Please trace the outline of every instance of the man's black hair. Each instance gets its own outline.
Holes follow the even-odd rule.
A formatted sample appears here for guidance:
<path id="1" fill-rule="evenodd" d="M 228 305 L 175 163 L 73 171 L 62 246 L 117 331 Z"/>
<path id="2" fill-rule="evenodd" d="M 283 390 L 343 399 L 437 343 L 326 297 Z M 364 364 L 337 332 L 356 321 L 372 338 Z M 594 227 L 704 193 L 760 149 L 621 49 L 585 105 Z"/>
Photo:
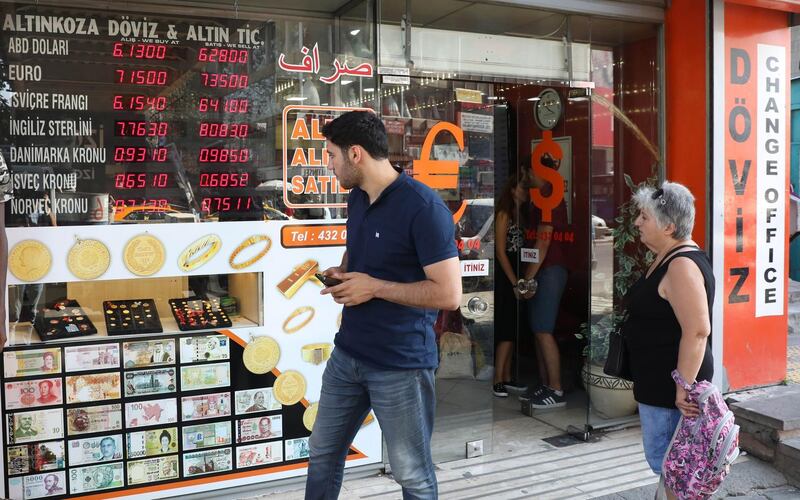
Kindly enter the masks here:
<path id="1" fill-rule="evenodd" d="M 322 133 L 328 140 L 344 151 L 354 145 L 361 146 L 373 159 L 380 160 L 388 158 L 388 141 L 385 126 L 376 114 L 366 111 L 353 111 L 344 114 L 323 126 Z"/>

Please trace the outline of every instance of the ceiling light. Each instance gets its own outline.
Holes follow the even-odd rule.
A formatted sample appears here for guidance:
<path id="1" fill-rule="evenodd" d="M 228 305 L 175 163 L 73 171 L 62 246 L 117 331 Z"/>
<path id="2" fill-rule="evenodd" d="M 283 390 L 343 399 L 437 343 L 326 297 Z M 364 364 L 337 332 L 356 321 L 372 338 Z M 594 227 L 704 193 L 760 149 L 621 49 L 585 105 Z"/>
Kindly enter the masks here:
<path id="1" fill-rule="evenodd" d="M 364 88 L 363 91 L 366 92 L 374 92 L 375 89 L 373 88 Z"/>
<path id="2" fill-rule="evenodd" d="M 307 97 L 295 96 L 291 96 L 293 97 L 287 97 L 286 100 L 289 101 L 304 101 L 308 99 Z"/>
<path id="3" fill-rule="evenodd" d="M 533 97 L 526 99 L 529 101 L 539 101 L 541 98 L 537 96 L 538 97 Z"/>
<path id="4" fill-rule="evenodd" d="M 341 79 L 341 85 L 348 85 L 354 82 L 354 80 L 347 80 L 343 79 L 342 81 Z"/>
<path id="5" fill-rule="evenodd" d="M 361 30 L 359 29 L 354 29 L 350 31 L 350 35 L 355 36 L 359 34 Z"/>

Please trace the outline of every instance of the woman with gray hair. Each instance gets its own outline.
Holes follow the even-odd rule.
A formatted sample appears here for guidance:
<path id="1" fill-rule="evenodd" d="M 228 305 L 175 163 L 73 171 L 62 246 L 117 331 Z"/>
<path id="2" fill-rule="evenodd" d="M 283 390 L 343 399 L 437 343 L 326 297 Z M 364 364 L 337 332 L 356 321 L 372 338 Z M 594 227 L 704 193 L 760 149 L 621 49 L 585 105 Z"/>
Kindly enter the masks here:
<path id="1" fill-rule="evenodd" d="M 686 381 L 712 380 L 713 374 L 713 360 L 709 341 L 711 311 L 715 284 L 711 264 L 707 256 L 691 239 L 695 216 L 694 197 L 686 187 L 678 183 L 664 182 L 660 188 L 643 187 L 633 195 L 640 212 L 635 222 L 641 240 L 656 256 L 652 265 L 631 289 L 626 299 L 627 318 L 623 327 L 634 385 L 634 395 L 639 408 L 645 454 L 648 464 L 655 473 L 661 474 L 662 462 L 681 415 L 692 416 L 699 414 L 699 407 L 687 401 L 687 392 L 673 381 L 671 373 L 676 367 Z"/>

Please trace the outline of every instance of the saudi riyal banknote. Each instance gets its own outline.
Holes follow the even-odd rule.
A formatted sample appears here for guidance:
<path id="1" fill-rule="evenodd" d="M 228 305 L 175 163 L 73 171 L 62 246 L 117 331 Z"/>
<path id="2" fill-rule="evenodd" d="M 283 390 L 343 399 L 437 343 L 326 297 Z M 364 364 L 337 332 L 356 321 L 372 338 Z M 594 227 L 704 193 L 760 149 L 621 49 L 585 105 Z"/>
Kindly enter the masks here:
<path id="1" fill-rule="evenodd" d="M 124 469 L 122 461 L 114 463 L 103 464 L 69 469 L 69 474 L 70 494 L 86 493 L 90 493 L 101 490 L 124 487 Z"/>
<path id="2" fill-rule="evenodd" d="M 238 415 L 265 411 L 278 410 L 283 406 L 273 396 L 272 388 L 262 388 L 260 389 L 254 389 L 235 392 L 235 413 Z"/>
<path id="3" fill-rule="evenodd" d="M 16 351 L 7 351 L 3 352 L 4 377 L 9 378 L 59 373 L 61 372 L 61 348 L 47 348 L 45 349 L 24 350 Z"/>
<path id="4" fill-rule="evenodd" d="M 176 423 L 178 419 L 177 410 L 177 403 L 175 398 L 164 399 L 148 401 L 125 403 L 126 427 L 130 428 L 154 425 L 163 425 Z"/>
<path id="5" fill-rule="evenodd" d="M 65 464 L 65 449 L 63 441 L 52 441 L 50 442 L 45 442 L 12 446 L 8 446 L 8 474 L 13 475 L 26 474 L 64 468 Z"/>
<path id="6" fill-rule="evenodd" d="M 55 409 L 45 409 L 33 411 L 15 413 L 6 415 L 7 431 L 7 444 L 16 444 L 30 442 L 36 442 L 62 438 L 64 433 L 63 424 L 63 411 L 60 407 Z"/>
<path id="7" fill-rule="evenodd" d="M 65 371 L 69 373 L 92 370 L 111 369 L 120 367 L 120 360 L 119 345 L 115 343 L 108 344 L 97 344 L 73 346 L 68 346 L 64 348 L 64 353 Z"/>
<path id="8" fill-rule="evenodd" d="M 110 373 L 92 374 L 69 376 L 66 377 L 66 382 L 67 404 L 82 403 L 112 399 L 119 399 L 121 396 L 121 386 L 119 373 Z"/>
<path id="9" fill-rule="evenodd" d="M 231 415 L 231 392 L 224 392 L 204 395 L 187 396 L 181 398 L 181 406 L 182 420 L 187 421 Z"/>
<path id="10" fill-rule="evenodd" d="M 31 499 L 59 496 L 66 494 L 66 476 L 64 471 L 53 471 L 44 473 L 18 477 L 9 478 L 9 490 L 8 494 L 9 498 L 26 500 Z"/>
<path id="11" fill-rule="evenodd" d="M 69 463 L 70 467 L 119 460 L 123 459 L 123 443 L 121 434 L 110 435 L 70 440 L 67 447 Z"/>
<path id="12" fill-rule="evenodd" d="M 232 448 L 222 448 L 197 452 L 187 453 L 183 454 L 183 471 L 184 477 L 189 477 L 232 470 L 233 465 Z"/>
<path id="13" fill-rule="evenodd" d="M 190 425 L 183 427 L 183 450 L 196 450 L 229 444 L 231 444 L 231 422 L 215 422 L 208 424 Z"/>
<path id="14" fill-rule="evenodd" d="M 176 372 L 175 368 L 158 368 L 149 370 L 128 371 L 124 375 L 124 391 L 126 397 L 175 392 L 176 388 Z"/>
<path id="15" fill-rule="evenodd" d="M 177 455 L 164 456 L 130 461 L 127 462 L 128 485 L 132 485 L 162 481 L 178 478 L 179 472 Z"/>
<path id="16" fill-rule="evenodd" d="M 245 446 L 240 446 L 236 448 L 236 462 L 237 468 L 245 468 L 258 466 L 283 461 L 282 441 L 276 441 L 274 442 L 259 443 Z"/>
<path id="17" fill-rule="evenodd" d="M 178 452 L 178 430 L 175 426 L 168 428 L 159 428 L 150 430 L 128 433 L 127 438 L 127 459 L 150 457 Z"/>
<path id="18" fill-rule="evenodd" d="M 230 341 L 226 335 L 209 335 L 208 336 L 184 337 L 180 338 L 180 363 L 185 364 L 209 361 L 218 361 L 230 359 Z"/>
<path id="19" fill-rule="evenodd" d="M 118 430 L 122 428 L 122 407 L 120 403 L 67 409 L 67 432 L 69 436 L 99 432 L 106 432 Z"/>
<path id="20" fill-rule="evenodd" d="M 265 416 L 238 420 L 235 422 L 236 428 L 236 443 L 242 443 L 277 438 L 282 436 L 282 418 L 280 414 L 273 416 Z"/>
<path id="21" fill-rule="evenodd" d="M 176 359 L 175 342 L 173 339 L 160 339 L 158 340 L 152 340 L 128 342 L 123 342 L 123 362 L 126 369 L 152 366 L 174 364 Z"/>
<path id="22" fill-rule="evenodd" d="M 62 383 L 61 378 L 49 378 L 47 379 L 28 380 L 7 382 L 4 384 L 5 404 L 7 410 L 29 408 L 63 404 L 62 397 Z"/>
<path id="23" fill-rule="evenodd" d="M 183 392 L 188 391 L 221 387 L 226 387 L 230 385 L 230 363 L 216 363 L 201 365 L 181 367 L 181 389 Z"/>
<path id="24" fill-rule="evenodd" d="M 286 454 L 286 460 L 292 460 L 308 458 L 309 456 L 309 451 L 308 437 L 285 440 Z"/>

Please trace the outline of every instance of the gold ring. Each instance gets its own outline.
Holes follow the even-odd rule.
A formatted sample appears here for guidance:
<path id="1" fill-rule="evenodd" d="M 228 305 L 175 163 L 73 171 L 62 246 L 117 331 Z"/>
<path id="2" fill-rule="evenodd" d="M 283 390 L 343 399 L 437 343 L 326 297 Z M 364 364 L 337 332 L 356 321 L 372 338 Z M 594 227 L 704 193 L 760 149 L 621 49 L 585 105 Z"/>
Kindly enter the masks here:
<path id="1" fill-rule="evenodd" d="M 182 271 L 188 272 L 200 267 L 213 257 L 221 249 L 222 242 L 219 236 L 211 234 L 198 239 L 188 246 L 180 255 L 178 260 L 178 264 Z"/>
<path id="2" fill-rule="evenodd" d="M 271 239 L 265 235 L 253 235 L 243 241 L 231 254 L 229 258 L 229 264 L 234 269 L 242 269 L 251 265 L 262 258 L 271 249 Z M 267 242 L 264 248 L 257 254 L 248 260 L 241 262 L 234 262 L 235 259 L 240 252 L 249 247 L 261 241 L 265 241 Z"/>
<path id="3" fill-rule="evenodd" d="M 289 315 L 283 324 L 283 329 L 285 333 L 289 334 L 294 333 L 298 331 L 308 324 L 313 318 L 315 314 L 314 308 L 310 306 L 303 306 L 298 308 Z M 307 312 L 310 313 L 303 321 L 296 325 L 291 327 L 288 326 L 291 320 Z"/>

